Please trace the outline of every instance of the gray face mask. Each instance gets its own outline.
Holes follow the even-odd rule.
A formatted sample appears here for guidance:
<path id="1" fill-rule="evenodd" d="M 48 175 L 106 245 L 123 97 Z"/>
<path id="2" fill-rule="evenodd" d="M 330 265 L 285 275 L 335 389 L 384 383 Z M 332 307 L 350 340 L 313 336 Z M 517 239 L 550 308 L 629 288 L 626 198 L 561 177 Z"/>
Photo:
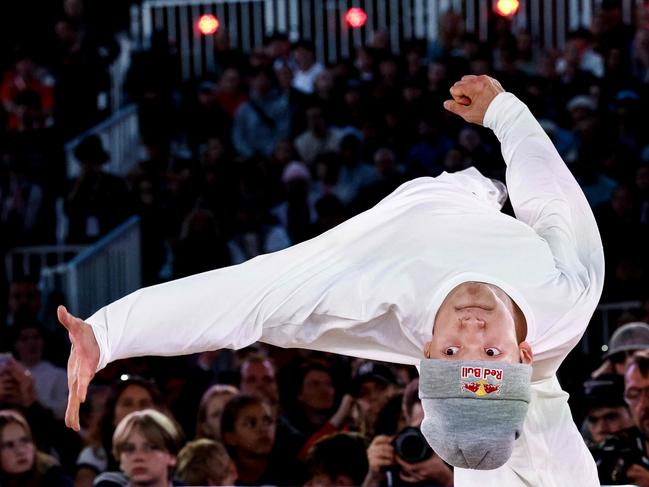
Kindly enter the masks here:
<path id="1" fill-rule="evenodd" d="M 422 359 L 420 369 L 419 392 L 425 416 L 421 428 L 422 433 L 436 453 L 445 461 L 455 467 L 484 470 L 495 469 L 505 464 L 512 454 L 514 442 L 521 434 L 530 399 L 531 365 L 500 363 L 492 361 L 464 361 L 433 359 Z"/>

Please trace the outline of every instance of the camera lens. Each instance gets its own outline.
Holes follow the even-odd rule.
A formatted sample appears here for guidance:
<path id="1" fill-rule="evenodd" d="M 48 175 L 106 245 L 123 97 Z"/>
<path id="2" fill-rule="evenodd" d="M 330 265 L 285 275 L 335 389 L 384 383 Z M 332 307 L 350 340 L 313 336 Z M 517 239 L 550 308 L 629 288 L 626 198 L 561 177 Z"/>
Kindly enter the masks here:
<path id="1" fill-rule="evenodd" d="M 400 432 L 393 442 L 396 454 L 403 460 L 408 463 L 418 463 L 431 457 L 433 452 L 426 440 L 418 428 L 408 427 Z"/>

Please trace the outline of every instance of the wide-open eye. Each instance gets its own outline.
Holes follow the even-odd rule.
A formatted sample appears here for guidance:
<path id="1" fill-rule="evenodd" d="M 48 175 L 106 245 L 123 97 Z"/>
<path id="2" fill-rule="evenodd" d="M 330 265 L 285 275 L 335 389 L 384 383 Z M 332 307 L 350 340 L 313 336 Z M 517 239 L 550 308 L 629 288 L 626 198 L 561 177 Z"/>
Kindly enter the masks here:
<path id="1" fill-rule="evenodd" d="M 489 348 L 485 348 L 485 352 L 487 355 L 492 357 L 500 355 L 502 353 L 497 348 L 491 347 L 487 347 Z"/>
<path id="2" fill-rule="evenodd" d="M 456 355 L 459 351 L 459 347 L 455 346 L 449 346 L 451 347 L 447 347 L 444 351 L 444 354 L 450 356 Z"/>

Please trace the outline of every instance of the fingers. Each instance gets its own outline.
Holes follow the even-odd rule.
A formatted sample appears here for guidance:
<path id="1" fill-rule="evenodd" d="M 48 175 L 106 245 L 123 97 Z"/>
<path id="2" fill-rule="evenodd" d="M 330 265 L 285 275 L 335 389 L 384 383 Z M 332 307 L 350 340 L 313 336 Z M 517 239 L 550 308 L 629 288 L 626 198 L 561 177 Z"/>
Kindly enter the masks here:
<path id="1" fill-rule="evenodd" d="M 77 318 L 70 314 L 64 306 L 62 305 L 57 307 L 57 317 L 59 321 L 66 329 L 71 335 L 75 332 L 78 326 Z"/>
<path id="2" fill-rule="evenodd" d="M 468 106 L 461 104 L 454 100 L 446 100 L 443 105 L 445 109 L 455 114 L 464 118 L 469 113 L 470 109 Z"/>

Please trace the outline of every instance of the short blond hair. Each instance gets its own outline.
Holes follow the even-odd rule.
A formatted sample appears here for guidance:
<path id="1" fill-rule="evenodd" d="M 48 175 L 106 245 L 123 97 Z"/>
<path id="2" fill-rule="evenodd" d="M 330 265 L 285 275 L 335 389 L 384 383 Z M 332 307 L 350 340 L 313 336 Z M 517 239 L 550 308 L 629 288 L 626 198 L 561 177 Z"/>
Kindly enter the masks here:
<path id="1" fill-rule="evenodd" d="M 150 443 L 165 450 L 174 456 L 177 455 L 183 443 L 183 435 L 179 427 L 173 420 L 164 414 L 154 409 L 144 409 L 144 410 L 132 412 L 122 419 L 118 425 L 113 435 L 113 454 L 116 459 L 119 459 L 125 444 L 132 432 L 136 430 L 142 434 Z"/>
<path id="2" fill-rule="evenodd" d="M 176 473 L 177 478 L 188 485 L 208 485 L 211 481 L 218 485 L 223 485 L 227 477 L 232 461 L 222 443 L 205 438 L 188 442 L 178 455 L 178 459 Z"/>

